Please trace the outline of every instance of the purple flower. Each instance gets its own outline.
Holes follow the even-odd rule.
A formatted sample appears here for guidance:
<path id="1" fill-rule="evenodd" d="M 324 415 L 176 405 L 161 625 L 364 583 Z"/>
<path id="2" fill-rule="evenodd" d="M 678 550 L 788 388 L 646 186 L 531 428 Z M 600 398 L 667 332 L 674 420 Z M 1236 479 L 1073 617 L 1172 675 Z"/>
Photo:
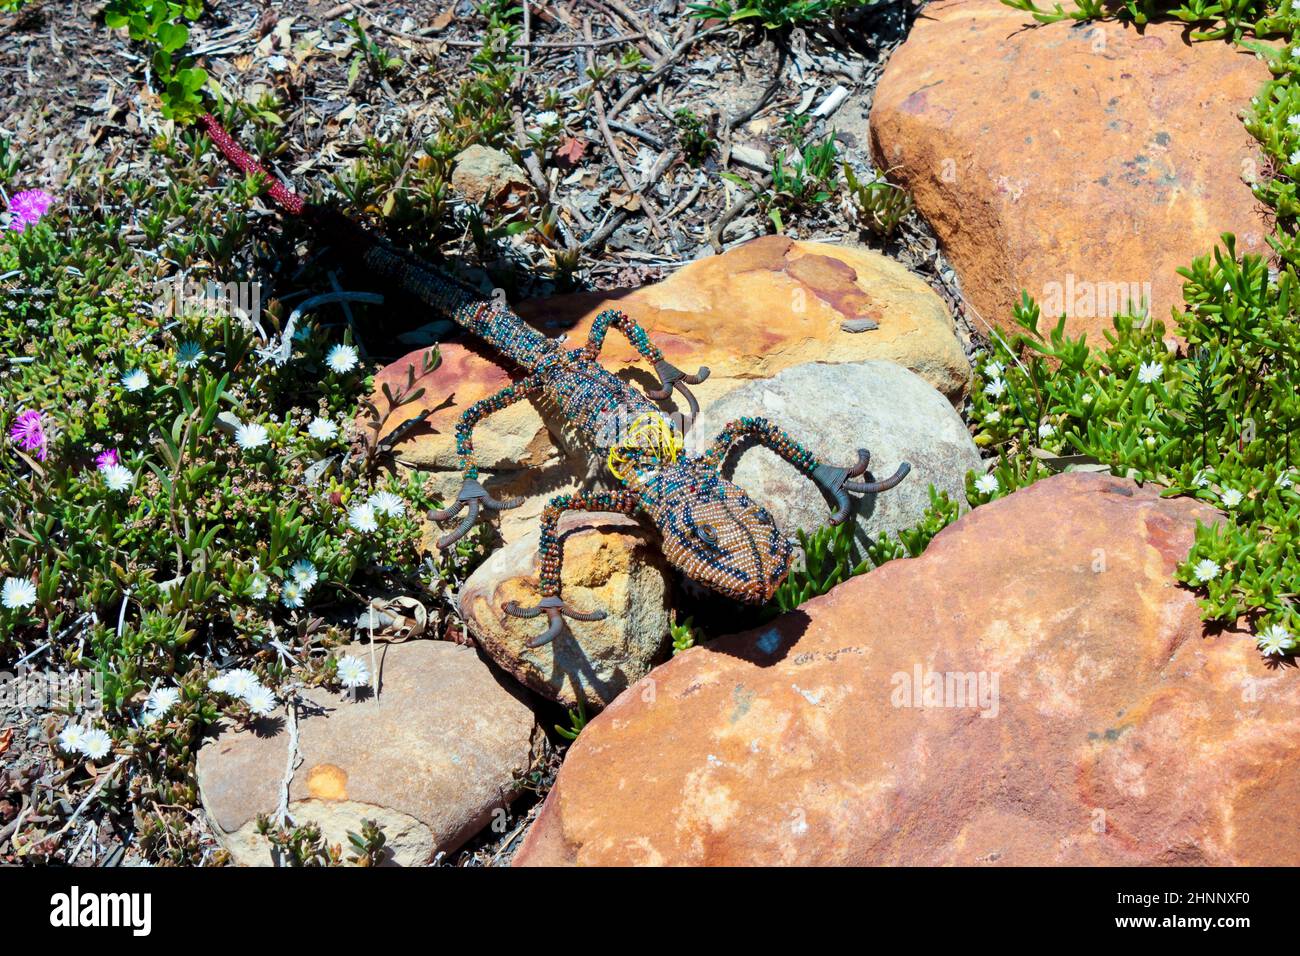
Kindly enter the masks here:
<path id="1" fill-rule="evenodd" d="M 10 218 L 9 229 L 22 233 L 27 226 L 37 223 L 46 213 L 54 200 L 53 196 L 43 190 L 26 190 L 15 194 L 10 201 L 9 208 Z"/>
<path id="2" fill-rule="evenodd" d="M 39 461 L 45 461 L 47 457 L 47 438 L 43 425 L 43 413 L 37 410 L 28 410 L 19 414 L 10 429 L 10 437 L 26 451 L 33 452 Z"/>
<path id="3" fill-rule="evenodd" d="M 112 466 L 121 464 L 120 456 L 118 450 L 114 448 L 104 451 L 94 458 L 97 470 L 103 471 Z"/>

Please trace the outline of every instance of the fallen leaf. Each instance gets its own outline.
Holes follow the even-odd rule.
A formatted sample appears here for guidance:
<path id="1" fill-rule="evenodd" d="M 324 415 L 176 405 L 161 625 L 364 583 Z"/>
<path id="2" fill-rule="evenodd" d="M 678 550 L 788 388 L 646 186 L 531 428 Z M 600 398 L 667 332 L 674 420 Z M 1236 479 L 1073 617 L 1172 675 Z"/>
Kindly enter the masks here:
<path id="1" fill-rule="evenodd" d="M 565 138 L 555 150 L 554 156 L 562 165 L 573 166 L 580 162 L 584 156 L 587 148 L 587 140 L 569 136 Z"/>
<path id="2" fill-rule="evenodd" d="M 11 744 L 14 734 L 14 729 L 11 727 L 0 731 L 0 756 L 7 752 Z"/>

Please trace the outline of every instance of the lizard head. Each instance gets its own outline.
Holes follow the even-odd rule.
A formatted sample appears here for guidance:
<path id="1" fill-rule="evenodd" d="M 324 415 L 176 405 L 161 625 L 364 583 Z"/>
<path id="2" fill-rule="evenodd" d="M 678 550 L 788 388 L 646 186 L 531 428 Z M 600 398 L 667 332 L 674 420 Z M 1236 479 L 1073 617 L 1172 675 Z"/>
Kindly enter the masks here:
<path id="1" fill-rule="evenodd" d="M 750 604 L 766 603 L 789 572 L 795 544 L 779 529 L 771 515 L 748 496 L 742 488 L 720 476 L 715 469 L 685 459 L 678 464 L 659 473 L 654 482 L 654 501 L 647 509 L 662 537 L 663 553 L 670 563 L 688 578 L 726 596 Z"/>

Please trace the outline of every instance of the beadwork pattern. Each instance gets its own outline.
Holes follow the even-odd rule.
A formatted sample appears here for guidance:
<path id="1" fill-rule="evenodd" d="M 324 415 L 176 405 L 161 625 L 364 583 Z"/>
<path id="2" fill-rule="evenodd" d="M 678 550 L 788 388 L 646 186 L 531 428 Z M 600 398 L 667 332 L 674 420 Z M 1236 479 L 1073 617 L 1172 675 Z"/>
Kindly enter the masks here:
<path id="1" fill-rule="evenodd" d="M 455 503 L 431 516 L 448 521 L 467 509 L 457 528 L 439 541 L 441 547 L 456 541 L 483 514 L 515 505 L 492 498 L 481 485 L 474 455 L 473 428 L 486 417 L 530 396 L 548 400 L 605 461 L 620 490 L 559 495 L 549 501 L 541 517 L 539 552 L 541 601 L 533 608 L 507 604 L 506 612 L 526 619 L 546 615 L 549 627 L 530 644 L 541 645 L 564 633 L 563 619 L 600 620 L 604 612 L 575 610 L 560 600 L 562 544 L 557 522 L 568 511 L 600 511 L 647 515 L 661 532 L 665 557 L 688 577 L 728 596 L 754 603 L 766 601 L 789 570 L 794 548 L 768 513 L 720 473 L 730 450 L 743 439 L 751 439 L 776 451 L 830 495 L 838 505 L 832 521 L 844 520 L 849 510 L 848 492 L 877 493 L 894 486 L 908 473 L 906 463 L 882 482 L 856 480 L 865 473 L 870 455 L 860 450 L 857 465 L 841 468 L 823 464 L 806 447 L 764 418 L 745 417 L 728 424 L 700 458 L 686 456 L 681 428 L 650 400 L 667 398 L 676 387 L 696 411 L 695 399 L 684 385 L 704 381 L 707 369 L 690 376 L 668 363 L 642 327 L 620 310 L 604 310 L 595 318 L 584 346 L 569 350 L 525 323 L 500 300 L 489 300 L 412 255 L 395 248 L 334 211 L 306 203 L 287 185 L 274 180 L 268 194 L 287 212 L 311 220 L 316 227 L 355 250 L 371 273 L 410 293 L 495 348 L 523 369 L 524 377 L 465 410 L 454 432 L 465 481 Z M 646 395 L 604 369 L 597 360 L 610 327 L 619 329 L 643 358 L 652 364 L 662 386 Z M 219 150 L 242 172 L 268 175 L 266 170 L 233 140 L 214 117 L 206 114 L 199 120 Z"/>

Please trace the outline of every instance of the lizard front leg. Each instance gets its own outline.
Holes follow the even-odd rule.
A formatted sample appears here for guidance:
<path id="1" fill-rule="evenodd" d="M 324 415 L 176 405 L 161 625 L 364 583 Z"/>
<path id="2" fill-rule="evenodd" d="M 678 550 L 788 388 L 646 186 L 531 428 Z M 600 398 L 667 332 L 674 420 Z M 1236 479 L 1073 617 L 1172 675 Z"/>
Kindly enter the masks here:
<path id="1" fill-rule="evenodd" d="M 687 399 L 693 418 L 698 414 L 699 406 L 693 394 L 684 386 L 703 382 L 711 372 L 703 366 L 693 375 L 689 375 L 666 361 L 661 350 L 651 342 L 645 330 L 625 313 L 610 308 L 598 314 L 590 330 L 587 344 L 582 350 L 585 357 L 593 361 L 598 357 L 608 330 L 611 325 L 620 329 L 639 353 L 652 364 L 660 382 L 660 389 L 646 390 L 647 397 L 657 401 L 667 399 L 675 387 Z"/>
<path id="2" fill-rule="evenodd" d="M 910 465 L 903 461 L 892 476 L 881 481 L 864 481 L 854 480 L 866 474 L 871 455 L 866 449 L 858 449 L 858 462 L 851 467 L 836 467 L 821 462 L 805 447 L 786 432 L 765 419 L 745 417 L 729 422 L 701 458 L 708 466 L 720 471 L 732 447 L 743 438 L 751 438 L 774 451 L 801 471 L 835 500 L 837 507 L 829 522 L 833 525 L 840 524 L 849 515 L 850 505 L 848 493 L 873 494 L 893 488 L 903 480 L 910 471 Z"/>
<path id="3" fill-rule="evenodd" d="M 541 600 L 535 606 L 523 607 L 513 601 L 503 604 L 503 610 L 514 617 L 533 618 L 545 613 L 548 619 L 548 626 L 545 632 L 528 642 L 527 647 L 541 647 L 567 631 L 564 618 L 582 621 L 597 621 L 606 618 L 605 611 L 580 612 L 566 604 L 560 596 L 562 560 L 562 542 L 558 533 L 558 522 L 563 514 L 570 511 L 609 512 L 631 515 L 639 508 L 639 498 L 631 492 L 619 491 L 579 495 L 562 495 L 552 498 L 544 510 L 541 519 L 539 552 Z"/>
<path id="4" fill-rule="evenodd" d="M 468 532 L 483 510 L 497 511 L 517 507 L 523 499 L 498 500 L 492 497 L 478 481 L 479 471 L 474 458 L 473 429 L 484 418 L 515 403 L 540 390 L 541 380 L 538 375 L 532 375 L 503 389 L 495 394 L 472 405 L 461 417 L 456 427 L 456 445 L 465 479 L 454 503 L 446 508 L 429 512 L 429 519 L 441 522 L 452 518 L 468 507 L 466 515 L 456 527 L 437 541 L 438 548 L 445 548 L 457 541 Z"/>

